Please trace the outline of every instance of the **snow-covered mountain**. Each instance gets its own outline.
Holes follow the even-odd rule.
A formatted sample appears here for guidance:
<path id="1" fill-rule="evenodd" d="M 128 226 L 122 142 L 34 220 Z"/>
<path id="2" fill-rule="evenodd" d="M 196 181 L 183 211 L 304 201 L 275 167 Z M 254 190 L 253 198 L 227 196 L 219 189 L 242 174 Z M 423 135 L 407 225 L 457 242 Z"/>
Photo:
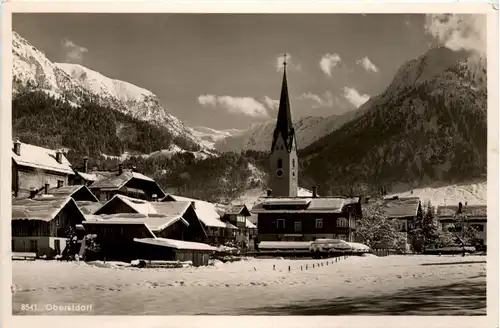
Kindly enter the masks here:
<path id="1" fill-rule="evenodd" d="M 27 87 L 44 91 L 54 97 L 62 99 L 76 106 L 82 102 L 85 97 L 92 99 L 101 105 L 112 108 L 137 119 L 148 122 L 169 130 L 174 137 L 184 138 L 194 144 L 203 145 L 200 139 L 194 136 L 193 131 L 174 116 L 168 113 L 160 104 L 159 98 L 150 91 L 126 82 L 110 78 L 83 66 L 75 64 L 59 63 L 53 63 L 39 50 L 14 31 L 13 36 L 13 92 L 17 93 L 20 88 Z"/>
<path id="2" fill-rule="evenodd" d="M 271 146 L 273 132 L 276 124 L 276 119 L 263 123 L 255 124 L 251 125 L 248 129 L 219 140 L 215 142 L 215 148 L 219 151 L 223 152 L 234 151 L 252 150 L 261 151 L 270 151 L 270 144 Z M 305 148 L 310 144 L 342 126 L 342 125 L 359 116 L 362 111 L 354 110 L 341 115 L 334 115 L 326 117 L 317 117 L 311 116 L 303 117 L 295 121 L 294 124 L 297 140 L 297 145 L 299 149 Z"/>
<path id="3" fill-rule="evenodd" d="M 238 135 L 244 132 L 244 130 L 232 129 L 218 130 L 206 127 L 200 126 L 190 128 L 193 135 L 201 141 L 202 145 L 209 149 L 215 148 L 215 143 L 230 136 Z"/>

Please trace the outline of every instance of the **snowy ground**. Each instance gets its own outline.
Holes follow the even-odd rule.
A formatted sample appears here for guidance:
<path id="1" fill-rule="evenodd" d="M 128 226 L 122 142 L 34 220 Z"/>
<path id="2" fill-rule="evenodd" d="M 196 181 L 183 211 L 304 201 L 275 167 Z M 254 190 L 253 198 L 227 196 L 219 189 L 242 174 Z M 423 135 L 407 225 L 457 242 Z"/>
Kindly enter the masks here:
<path id="1" fill-rule="evenodd" d="M 487 203 L 487 182 L 485 181 L 480 182 L 463 184 L 457 184 L 433 188 L 429 187 L 415 189 L 389 195 L 387 197 L 395 196 L 404 197 L 419 197 L 424 205 L 429 201 L 435 206 L 442 205 L 456 205 L 460 202 L 464 203 L 466 202 L 470 205 L 483 205 Z"/>
<path id="2" fill-rule="evenodd" d="M 398 256 L 378 257 L 371 255 L 364 257 L 352 257 L 335 263 L 330 260 L 305 260 L 255 259 L 206 267 L 174 269 L 145 269 L 118 267 L 107 263 L 105 267 L 73 262 L 26 261 L 13 263 L 13 314 L 34 314 L 34 311 L 21 311 L 21 304 L 37 304 L 37 314 L 85 314 L 68 312 L 47 312 L 45 304 L 92 304 L 92 310 L 87 314 L 130 315 L 152 314 L 158 315 L 222 314 L 227 315 L 287 314 L 292 315 L 353 315 L 358 314 L 381 315 L 437 315 L 486 314 L 486 257 L 476 256 Z"/>

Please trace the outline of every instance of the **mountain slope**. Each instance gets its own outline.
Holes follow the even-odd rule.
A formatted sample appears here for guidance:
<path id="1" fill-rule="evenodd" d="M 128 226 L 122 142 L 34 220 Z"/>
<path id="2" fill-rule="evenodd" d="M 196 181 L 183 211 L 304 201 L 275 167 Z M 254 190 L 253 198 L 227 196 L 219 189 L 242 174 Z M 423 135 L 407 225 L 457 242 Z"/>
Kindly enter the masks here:
<path id="1" fill-rule="evenodd" d="M 363 106 L 363 115 L 347 123 L 339 129 L 310 145 L 299 154 L 301 160 L 303 185 L 319 184 L 327 193 L 336 193 L 348 189 L 364 190 L 369 186 L 388 187 L 400 183 L 416 186 L 428 185 L 435 182 L 461 182 L 486 176 L 486 129 L 487 125 L 486 104 L 486 63 L 484 58 L 467 52 L 455 52 L 442 46 L 431 50 L 417 59 L 409 61 L 402 66 L 386 91 Z"/>
<path id="2" fill-rule="evenodd" d="M 201 141 L 201 144 L 210 149 L 214 149 L 217 142 L 223 139 L 236 135 L 240 134 L 244 132 L 243 130 L 233 129 L 218 130 L 206 127 L 200 126 L 190 128 L 191 133 Z"/>
<path id="3" fill-rule="evenodd" d="M 221 152 L 236 151 L 242 151 L 251 150 L 269 152 L 273 133 L 276 124 L 276 120 L 271 120 L 267 122 L 252 125 L 246 130 L 216 141 L 214 147 Z M 361 115 L 362 111 L 356 110 L 340 115 L 334 115 L 326 117 L 316 117 L 312 116 L 304 117 L 294 122 L 294 126 L 297 139 L 297 145 L 299 149 L 305 148 L 312 143 L 331 132 L 339 128 L 344 124 Z"/>
<path id="4" fill-rule="evenodd" d="M 103 107 L 111 108 L 131 117 L 143 121 L 156 125 L 160 128 L 168 130 L 174 138 L 185 139 L 186 143 L 199 147 L 201 143 L 183 123 L 175 117 L 171 115 L 160 105 L 158 97 L 149 91 L 126 82 L 112 79 L 80 65 L 72 64 L 54 64 L 41 52 L 14 31 L 13 36 L 13 91 L 14 95 L 25 89 L 42 91 L 53 97 L 62 99 L 75 107 L 89 100 Z"/>

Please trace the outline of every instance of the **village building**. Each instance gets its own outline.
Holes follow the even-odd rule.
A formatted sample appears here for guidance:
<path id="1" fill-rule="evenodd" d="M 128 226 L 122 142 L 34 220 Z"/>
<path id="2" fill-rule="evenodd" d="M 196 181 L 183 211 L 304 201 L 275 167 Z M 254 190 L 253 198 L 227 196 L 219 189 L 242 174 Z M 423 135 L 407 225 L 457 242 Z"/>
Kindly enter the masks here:
<path id="1" fill-rule="evenodd" d="M 88 158 L 84 156 L 83 162 L 83 166 L 80 168 L 75 168 L 74 170 L 75 174 L 71 177 L 70 184 L 73 185 L 82 185 L 89 186 L 93 183 L 100 179 L 98 175 L 94 173 L 90 173 L 88 167 Z"/>
<path id="2" fill-rule="evenodd" d="M 257 221 L 258 241 L 310 241 L 320 238 L 339 238 L 349 242 L 354 241 L 356 220 L 361 217 L 361 202 L 360 197 L 320 197 L 315 186 L 311 196 L 301 197 L 298 192 L 304 193 L 308 191 L 298 186 L 298 177 L 299 171 L 295 130 L 293 128 L 286 74 L 286 63 L 285 61 L 281 93 L 276 124 L 272 139 L 270 159 L 271 187 L 266 196 L 259 199 L 258 203 L 253 206 L 251 212 L 258 215 Z"/>
<path id="3" fill-rule="evenodd" d="M 110 215 L 117 219 L 122 218 L 143 220 L 157 237 L 169 238 L 183 240 L 197 240 L 204 239 L 206 235 L 194 209 L 191 202 L 186 201 L 172 202 L 149 202 L 120 195 L 115 195 L 113 198 L 96 211 L 94 212 L 94 216 L 103 216 L 108 219 Z"/>
<path id="4" fill-rule="evenodd" d="M 48 197 L 33 198 L 12 199 L 12 252 L 30 252 L 35 253 L 39 256 L 43 256 L 52 257 L 56 255 L 61 255 L 67 244 L 67 229 L 74 228 L 82 223 L 85 219 L 84 215 L 79 209 L 75 201 L 70 197 Z"/>
<path id="5" fill-rule="evenodd" d="M 258 241 L 311 241 L 322 238 L 341 239 L 350 242 L 355 241 L 355 234 L 356 220 L 361 217 L 361 206 L 360 197 L 347 198 L 335 197 L 318 197 L 304 198 L 292 197 L 288 198 L 282 197 L 277 198 L 269 197 L 252 208 L 252 212 L 258 214 Z"/>
<path id="6" fill-rule="evenodd" d="M 17 140 L 13 142 L 12 157 L 12 192 L 14 197 L 28 197 L 32 196 L 44 188 L 59 187 L 67 186 L 70 178 L 74 173 L 70 163 L 61 150 L 53 150 L 24 143 Z"/>
<path id="7" fill-rule="evenodd" d="M 99 201 L 95 195 L 84 185 L 73 185 L 62 187 L 58 187 L 47 189 L 48 185 L 45 186 L 47 187 L 40 191 L 35 197 L 42 197 L 45 195 L 51 195 L 55 197 L 70 197 L 77 202 L 97 202 Z"/>
<path id="8" fill-rule="evenodd" d="M 202 243 L 182 241 L 164 238 L 143 238 L 141 239 L 133 239 L 137 244 L 138 252 L 143 255 L 142 259 L 149 260 L 160 260 L 191 261 L 195 267 L 200 266 L 205 266 L 209 264 L 210 255 L 214 253 L 218 248 Z"/>
<path id="9" fill-rule="evenodd" d="M 249 246 L 253 244 L 253 239 L 256 238 L 257 232 L 257 226 L 248 219 L 252 216 L 246 205 L 231 205 L 226 207 L 221 212 L 221 219 L 224 223 L 229 224 L 233 227 L 235 240 L 236 242 L 241 244 L 245 244 Z"/>
<path id="10" fill-rule="evenodd" d="M 384 199 L 381 203 L 379 209 L 381 215 L 388 219 L 396 221 L 397 228 L 400 232 L 404 233 L 406 238 L 406 249 L 409 250 L 412 246 L 417 248 L 421 247 L 416 240 L 411 240 L 408 234 L 410 230 L 414 228 L 416 223 L 422 219 L 423 215 L 422 207 L 420 199 L 417 197 L 412 197 L 400 198 L 396 196 L 396 197 Z"/>
<path id="11" fill-rule="evenodd" d="M 111 199 L 114 195 L 119 194 L 150 201 L 154 201 L 164 198 L 165 194 L 158 184 L 152 179 L 140 173 L 133 170 L 127 170 L 123 169 L 123 164 L 119 164 L 118 172 L 110 173 L 106 175 L 90 185 L 90 189 L 100 201 L 106 201 Z"/>
<path id="12" fill-rule="evenodd" d="M 461 202 L 456 205 L 442 205 L 437 207 L 437 217 L 439 226 L 443 229 L 452 224 L 454 224 L 457 215 L 462 214 L 466 214 L 466 222 L 471 226 L 477 230 L 479 237 L 475 242 L 476 249 L 486 249 L 487 241 L 487 205 L 463 205 Z"/>
<path id="13" fill-rule="evenodd" d="M 238 228 L 233 225 L 229 225 L 221 221 L 221 209 L 223 210 L 224 206 L 200 200 L 180 196 L 169 194 L 161 202 L 176 202 L 180 201 L 185 202 L 191 202 L 198 220 L 201 224 L 202 229 L 204 233 L 204 236 L 199 236 L 193 241 L 197 241 L 215 245 L 219 245 L 235 239 L 235 228 Z"/>

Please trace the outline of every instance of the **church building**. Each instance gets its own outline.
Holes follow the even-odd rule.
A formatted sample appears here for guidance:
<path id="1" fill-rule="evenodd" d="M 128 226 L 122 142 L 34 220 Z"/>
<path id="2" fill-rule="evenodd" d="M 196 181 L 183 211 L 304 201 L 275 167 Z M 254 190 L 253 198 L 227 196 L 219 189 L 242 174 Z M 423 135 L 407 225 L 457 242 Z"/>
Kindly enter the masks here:
<path id="1" fill-rule="evenodd" d="M 261 198 L 257 204 L 253 207 L 251 212 L 258 215 L 258 241 L 310 241 L 320 238 L 338 238 L 347 241 L 354 241 L 356 220 L 361 216 L 361 197 L 319 197 L 315 186 L 311 197 L 302 197 L 298 195 L 299 188 L 298 183 L 299 167 L 295 132 L 293 127 L 286 72 L 286 62 L 284 62 L 284 69 L 278 115 L 271 146 L 270 163 L 271 185 L 266 197 Z"/>

